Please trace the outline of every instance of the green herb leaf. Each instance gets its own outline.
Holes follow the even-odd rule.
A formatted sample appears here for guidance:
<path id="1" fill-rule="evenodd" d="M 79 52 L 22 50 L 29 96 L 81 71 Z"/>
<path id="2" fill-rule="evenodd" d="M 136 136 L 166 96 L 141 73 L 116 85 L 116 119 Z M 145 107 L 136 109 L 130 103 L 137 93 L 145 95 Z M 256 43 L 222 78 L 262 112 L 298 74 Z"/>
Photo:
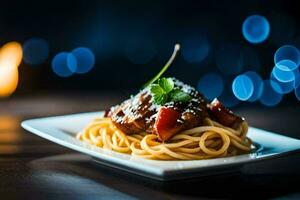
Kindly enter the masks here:
<path id="1" fill-rule="evenodd" d="M 151 84 L 150 86 L 150 90 L 153 95 L 161 95 L 165 93 L 164 89 L 159 85 L 157 84 Z"/>
<path id="2" fill-rule="evenodd" d="M 166 103 L 171 101 L 176 102 L 186 102 L 190 100 L 191 100 L 192 97 L 191 96 L 180 89 L 174 89 L 174 81 L 170 78 L 162 78 L 157 81 L 159 83 L 152 83 L 150 86 L 150 91 L 153 97 L 153 101 L 154 103 L 159 105 L 163 105 Z"/>
<path id="3" fill-rule="evenodd" d="M 158 83 L 161 88 L 167 93 L 171 92 L 172 91 L 174 87 L 174 83 L 172 79 L 170 78 L 162 78 L 158 80 Z"/>
<path id="4" fill-rule="evenodd" d="M 148 87 L 150 85 L 159 79 L 163 73 L 167 70 L 174 60 L 176 56 L 178 51 L 179 51 L 180 47 L 179 43 L 178 45 L 177 43 L 174 48 L 174 49 L 173 53 L 168 61 L 158 74 L 145 84 L 143 87 L 144 88 Z"/>
<path id="5" fill-rule="evenodd" d="M 175 89 L 169 93 L 170 99 L 171 101 L 178 102 L 187 102 L 191 100 L 193 98 L 190 95 L 179 89 Z"/>
<path id="6" fill-rule="evenodd" d="M 168 95 L 166 94 L 162 94 L 160 95 L 156 95 L 152 96 L 154 97 L 154 103 L 160 105 L 164 105 L 167 101 L 168 99 Z"/>
<path id="7" fill-rule="evenodd" d="M 154 99 L 154 103 L 159 105 L 163 105 L 165 102 L 166 104 L 166 102 L 168 98 L 167 94 L 162 87 L 158 84 L 151 84 L 150 86 L 150 90 Z"/>

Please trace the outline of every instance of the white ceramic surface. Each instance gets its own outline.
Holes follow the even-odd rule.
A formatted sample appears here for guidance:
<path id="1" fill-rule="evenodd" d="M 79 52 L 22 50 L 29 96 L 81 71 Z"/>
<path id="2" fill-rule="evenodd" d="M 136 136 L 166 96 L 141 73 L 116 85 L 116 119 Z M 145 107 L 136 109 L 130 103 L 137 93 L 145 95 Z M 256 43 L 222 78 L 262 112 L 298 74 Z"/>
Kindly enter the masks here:
<path id="1" fill-rule="evenodd" d="M 187 178 L 198 176 L 204 176 L 213 173 L 221 172 L 239 167 L 247 163 L 275 157 L 291 151 L 295 151 L 300 149 L 300 140 L 295 139 L 269 132 L 255 128 L 249 128 L 248 136 L 261 147 L 258 151 L 248 154 L 231 157 L 205 160 L 181 161 L 162 161 L 148 160 L 128 155 L 101 149 L 77 140 L 74 136 L 91 121 L 96 117 L 102 116 L 104 112 L 95 112 L 91 113 L 86 113 L 53 117 L 28 120 L 22 122 L 22 127 L 27 130 L 41 137 L 66 147 L 91 156 L 96 159 L 96 161 L 108 166 L 127 171 L 133 173 L 163 181 L 168 180 Z"/>

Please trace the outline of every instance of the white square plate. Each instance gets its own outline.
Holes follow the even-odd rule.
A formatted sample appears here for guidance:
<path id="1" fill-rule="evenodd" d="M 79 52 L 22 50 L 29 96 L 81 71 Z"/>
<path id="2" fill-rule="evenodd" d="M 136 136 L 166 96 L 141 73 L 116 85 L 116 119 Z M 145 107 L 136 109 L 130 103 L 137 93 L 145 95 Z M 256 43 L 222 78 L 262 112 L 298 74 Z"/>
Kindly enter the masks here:
<path id="1" fill-rule="evenodd" d="M 249 128 L 248 136 L 259 146 L 258 151 L 248 154 L 231 157 L 204 160 L 182 161 L 164 161 L 148 160 L 128 155 L 106 150 L 87 144 L 76 139 L 75 135 L 91 121 L 95 118 L 103 115 L 103 112 L 94 112 L 92 113 L 87 113 L 61 116 L 28 120 L 22 122 L 22 127 L 27 130 L 39 136 L 56 143 L 79 152 L 86 154 L 92 157 L 98 162 L 107 166 L 144 176 L 163 181 L 195 177 L 198 176 L 206 176 L 211 174 L 222 173 L 229 171 L 235 170 L 247 163 L 259 161 L 265 159 L 272 158 L 276 156 L 282 155 L 288 152 L 295 151 L 300 149 L 300 140 L 295 139 L 269 132 L 255 128 Z"/>

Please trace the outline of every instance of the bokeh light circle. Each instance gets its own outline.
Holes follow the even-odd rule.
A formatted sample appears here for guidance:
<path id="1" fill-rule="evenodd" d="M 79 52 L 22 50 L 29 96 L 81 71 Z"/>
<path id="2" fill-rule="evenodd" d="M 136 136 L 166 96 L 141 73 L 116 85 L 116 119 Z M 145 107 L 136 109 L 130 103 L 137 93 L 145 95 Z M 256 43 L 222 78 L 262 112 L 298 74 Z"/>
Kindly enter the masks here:
<path id="1" fill-rule="evenodd" d="M 264 16 L 258 15 L 253 15 L 248 17 L 247 17 L 242 26 L 242 31 L 243 35 L 248 42 L 255 44 L 260 43 L 266 40 L 269 35 L 270 31 L 270 25 L 268 21 Z"/>
<path id="2" fill-rule="evenodd" d="M 275 67 L 278 68 L 282 71 L 293 71 L 297 69 L 298 69 L 298 67 L 296 63 L 290 60 L 281 60 L 277 63 L 276 63 Z"/>
<path id="3" fill-rule="evenodd" d="M 55 74 L 61 77 L 67 77 L 71 76 L 76 69 L 77 65 L 76 58 L 73 54 L 66 52 L 63 52 L 59 53 L 53 58 L 52 63 L 52 69 Z"/>
<path id="4" fill-rule="evenodd" d="M 243 74 L 245 75 L 249 78 L 250 78 L 253 84 L 253 93 L 249 99 L 248 100 L 248 101 L 253 102 L 259 99 L 263 91 L 263 82 L 261 77 L 256 72 L 252 71 L 248 71 Z"/>
<path id="5" fill-rule="evenodd" d="M 294 88 L 296 88 L 300 86 L 300 75 L 299 68 L 294 70 L 293 71 L 295 75 Z"/>
<path id="6" fill-rule="evenodd" d="M 49 54 L 49 47 L 47 41 L 43 39 L 39 38 L 32 38 L 24 42 L 23 47 L 23 58 L 25 63 L 31 65 L 38 65 L 44 62 L 47 58 Z"/>
<path id="7" fill-rule="evenodd" d="M 274 55 L 274 61 L 275 65 L 278 65 L 279 62 L 284 60 L 288 60 L 294 62 L 296 64 L 295 68 L 299 66 L 300 62 L 300 53 L 298 49 L 294 46 L 290 45 L 284 45 L 277 50 Z M 292 68 L 291 70 L 293 70 Z M 280 66 L 279 67 L 280 69 Z"/>
<path id="8" fill-rule="evenodd" d="M 187 62 L 192 63 L 199 63 L 203 61 L 209 54 L 210 50 L 210 45 L 206 36 L 200 35 L 197 37 L 192 37 L 184 39 L 182 43 L 182 53 L 183 57 Z"/>
<path id="9" fill-rule="evenodd" d="M 0 67 L 13 68 L 18 68 L 18 65 L 19 67 L 22 60 L 23 54 L 23 53 L 21 44 L 17 42 L 9 42 L 2 46 L 1 50 L 0 51 Z"/>
<path id="10" fill-rule="evenodd" d="M 222 45 L 216 50 L 215 54 L 216 64 L 220 71 L 225 74 L 228 75 L 234 75 L 238 74 L 243 70 L 244 60 L 242 49 L 243 48 L 239 45 L 230 43 L 227 43 Z"/>
<path id="11" fill-rule="evenodd" d="M 270 82 L 272 87 L 277 93 L 284 94 L 290 93 L 294 88 L 294 81 L 286 82 L 281 82 L 276 78 L 274 77 L 273 73 L 271 73 L 270 80 L 273 80 Z"/>
<path id="12" fill-rule="evenodd" d="M 207 99 L 212 100 L 217 97 L 219 97 L 222 93 L 224 88 L 224 84 L 223 80 L 221 76 L 215 73 L 208 73 L 201 77 L 199 81 L 198 82 L 197 87 L 198 91 L 202 93 Z"/>
<path id="13" fill-rule="evenodd" d="M 279 85 L 271 80 L 266 80 L 262 83 L 264 83 L 264 88 L 262 94 L 260 98 L 260 102 L 264 105 L 269 106 L 274 106 L 280 103 L 281 100 L 283 95 L 277 92 L 276 91 L 276 90 L 280 90 L 279 87 Z M 272 87 L 277 88 L 275 91 Z"/>
<path id="14" fill-rule="evenodd" d="M 70 69 L 72 72 L 81 74 L 89 72 L 94 66 L 95 64 L 95 57 L 93 53 L 89 48 L 83 47 L 79 47 L 75 49 L 70 53 L 76 58 L 76 67 L 73 66 L 75 65 L 69 65 Z M 70 58 L 69 56 L 70 62 L 74 62 L 74 61 L 71 56 Z"/>
<path id="15" fill-rule="evenodd" d="M 10 95 L 16 90 L 18 83 L 19 79 L 18 70 L 17 68 L 7 67 L 0 66 L 0 97 L 6 97 Z"/>
<path id="16" fill-rule="evenodd" d="M 276 82 L 276 87 L 273 87 L 273 89 L 282 94 L 286 94 L 290 92 L 299 85 L 300 81 L 300 77 L 299 70 L 295 63 L 289 60 L 280 60 L 274 67 L 271 73 L 270 79 L 272 80 L 271 85 L 273 86 L 272 82 Z M 279 86 L 279 90 L 276 89 L 278 89 L 277 85 Z"/>
<path id="17" fill-rule="evenodd" d="M 239 75 L 233 80 L 232 85 L 232 89 L 233 93 L 239 100 L 244 101 L 248 100 L 252 95 L 254 90 L 254 86 L 252 81 L 248 76 L 244 75 Z"/>
<path id="18" fill-rule="evenodd" d="M 295 80 L 295 76 L 293 72 L 294 71 L 288 70 L 283 70 L 280 68 L 275 66 L 275 68 L 274 66 L 271 73 L 273 74 L 274 78 L 275 78 L 280 82 L 286 83 L 287 82 L 294 82 Z"/>

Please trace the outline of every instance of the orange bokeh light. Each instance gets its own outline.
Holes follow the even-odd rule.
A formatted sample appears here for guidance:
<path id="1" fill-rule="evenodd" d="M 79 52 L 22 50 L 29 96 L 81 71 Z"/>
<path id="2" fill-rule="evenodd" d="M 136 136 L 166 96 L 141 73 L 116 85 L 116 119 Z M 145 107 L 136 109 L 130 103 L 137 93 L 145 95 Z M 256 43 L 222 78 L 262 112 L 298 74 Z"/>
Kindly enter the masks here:
<path id="1" fill-rule="evenodd" d="M 18 84 L 19 78 L 18 71 L 18 67 L 21 63 L 23 54 L 22 47 L 18 42 L 10 42 L 6 44 L 0 49 L 0 97 L 5 97 L 11 95 L 16 89 Z"/>
<path id="2" fill-rule="evenodd" d="M 14 68 L 2 67 L 0 65 L 0 96 L 1 96 L 5 97 L 10 95 L 16 90 L 18 83 L 18 78 L 19 80 L 18 74 L 18 70 Z"/>
<path id="3" fill-rule="evenodd" d="M 22 47 L 20 43 L 16 42 L 9 42 L 2 47 L 0 51 L 0 67 L 13 67 L 17 68 L 20 64 L 22 60 L 23 54 Z"/>

